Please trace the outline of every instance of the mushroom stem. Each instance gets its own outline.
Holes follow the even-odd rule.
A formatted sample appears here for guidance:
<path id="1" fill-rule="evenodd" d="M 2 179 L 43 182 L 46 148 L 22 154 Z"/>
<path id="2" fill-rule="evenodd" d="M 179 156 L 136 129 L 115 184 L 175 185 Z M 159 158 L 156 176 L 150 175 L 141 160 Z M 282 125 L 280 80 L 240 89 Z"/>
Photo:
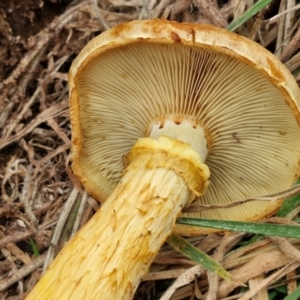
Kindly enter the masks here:
<path id="1" fill-rule="evenodd" d="M 44 299 L 78 299 L 131 299 L 143 275 L 147 272 L 150 265 L 163 243 L 171 232 L 176 219 L 183 207 L 206 189 L 209 172 L 207 166 L 203 164 L 195 151 L 187 144 L 161 136 L 158 140 L 147 138 L 139 140 L 129 155 L 130 162 L 120 183 L 103 205 L 91 219 L 62 250 L 57 256 L 44 275 L 26 299 L 39 299 L 42 294 Z"/>

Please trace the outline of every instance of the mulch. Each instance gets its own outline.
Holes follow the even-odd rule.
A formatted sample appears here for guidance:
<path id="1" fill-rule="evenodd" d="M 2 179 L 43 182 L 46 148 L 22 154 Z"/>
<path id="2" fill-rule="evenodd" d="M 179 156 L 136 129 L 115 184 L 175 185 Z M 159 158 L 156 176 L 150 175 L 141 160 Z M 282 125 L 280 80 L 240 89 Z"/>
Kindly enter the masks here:
<path id="1" fill-rule="evenodd" d="M 0 5 L 0 207 L 0 299 L 18 300 L 23 299 L 40 277 L 42 270 L 75 232 L 85 224 L 99 206 L 97 202 L 86 194 L 72 173 L 69 160 L 71 131 L 69 119 L 67 76 L 70 65 L 79 52 L 89 40 L 103 31 L 123 22 L 138 19 L 162 18 L 184 22 L 206 23 L 225 28 L 247 10 L 250 1 L 152 0 L 107 0 L 95 1 L 45 0 L 31 1 L 3 0 Z M 207 272 L 165 244 L 136 293 L 136 299 L 159 299 L 171 283 L 176 279 L 171 295 L 160 299 L 251 299 L 259 291 L 267 299 L 267 289 L 276 286 L 278 278 L 283 278 L 281 285 L 285 284 L 290 292 L 296 289 L 298 276 L 296 271 L 300 263 L 299 240 L 286 240 L 282 238 L 263 238 L 243 247 L 238 246 L 252 237 L 246 234 L 236 233 L 214 234 L 189 239 L 196 247 L 209 254 L 237 278 L 251 287 L 248 293 L 233 282 L 218 281 L 215 275 Z M 263 10 L 239 27 L 236 32 L 258 42 L 272 52 L 295 74 L 296 80 L 300 85 L 300 54 L 299 50 L 300 30 L 300 5 L 289 7 L 290 1 L 274 1 Z M 297 209 L 293 216 L 300 213 Z"/>

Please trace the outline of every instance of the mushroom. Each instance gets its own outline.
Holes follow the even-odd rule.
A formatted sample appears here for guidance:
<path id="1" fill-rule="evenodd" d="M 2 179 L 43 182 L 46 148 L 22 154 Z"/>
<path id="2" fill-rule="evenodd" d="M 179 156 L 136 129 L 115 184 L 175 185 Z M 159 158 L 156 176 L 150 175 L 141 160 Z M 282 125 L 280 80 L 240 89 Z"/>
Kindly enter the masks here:
<path id="1" fill-rule="evenodd" d="M 206 25 L 178 23 L 164 20 L 146 20 L 122 24 L 103 33 L 89 42 L 73 63 L 69 74 L 70 110 L 72 129 L 72 155 L 74 172 L 88 192 L 103 204 L 92 218 L 61 251 L 26 299 L 131 299 L 143 275 L 147 272 L 151 262 L 172 230 L 187 235 L 205 233 L 205 229 L 197 229 L 187 226 L 173 226 L 183 207 L 195 200 L 200 204 L 228 203 L 241 199 L 279 192 L 290 187 L 299 175 L 300 141 L 299 118 L 300 92 L 291 74 L 271 53 L 252 41 L 222 29 Z M 275 212 L 282 201 L 266 202 L 255 201 L 229 208 L 209 210 L 200 213 L 185 213 L 181 215 L 191 217 L 253 221 L 259 220 Z"/>

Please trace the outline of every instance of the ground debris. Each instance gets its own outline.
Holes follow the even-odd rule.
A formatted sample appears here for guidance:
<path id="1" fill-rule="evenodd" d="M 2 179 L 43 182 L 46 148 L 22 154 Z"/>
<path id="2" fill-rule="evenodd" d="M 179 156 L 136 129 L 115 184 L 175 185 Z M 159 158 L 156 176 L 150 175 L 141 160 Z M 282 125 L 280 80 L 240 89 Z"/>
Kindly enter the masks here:
<path id="1" fill-rule="evenodd" d="M 239 18 L 255 1 L 238 0 L 218 1 L 178 0 L 114 0 L 82 1 L 60 0 L 16 1 L 2 0 L 0 6 L 0 190 L 0 299 L 22 299 L 38 280 L 42 269 L 75 231 L 86 222 L 98 207 L 96 202 L 85 194 L 71 171 L 69 164 L 70 141 L 71 137 L 68 106 L 67 72 L 73 60 L 86 43 L 97 34 L 120 23 L 136 19 L 162 18 L 184 22 L 206 23 L 222 27 Z M 244 294 L 233 282 L 220 281 L 177 252 L 165 245 L 155 260 L 149 274 L 145 276 L 135 299 L 149 299 L 160 297 L 174 279 L 175 288 L 161 299 L 224 299 L 235 294 L 237 299 L 250 299 L 258 293 L 265 296 L 268 287 L 275 285 L 276 280 L 283 277 L 290 292 L 295 291 L 299 264 L 300 242 L 296 240 L 262 239 L 248 246 L 237 248 L 241 238 L 249 239 L 248 235 L 214 234 L 190 239 L 193 244 L 209 254 L 216 257 L 223 266 L 244 284 L 249 285 L 250 290 Z M 299 20 L 300 8 L 295 1 L 274 1 L 266 8 L 239 27 L 237 32 L 258 42 L 275 54 L 295 76 L 300 85 L 300 57 L 299 50 L 300 24 Z M 64 204 L 69 202 L 80 211 L 75 220 L 65 215 Z M 62 222 L 76 228 L 70 233 L 63 230 Z M 56 226 L 57 222 L 62 227 L 59 232 Z M 166 286 L 162 288 L 162 280 Z"/>

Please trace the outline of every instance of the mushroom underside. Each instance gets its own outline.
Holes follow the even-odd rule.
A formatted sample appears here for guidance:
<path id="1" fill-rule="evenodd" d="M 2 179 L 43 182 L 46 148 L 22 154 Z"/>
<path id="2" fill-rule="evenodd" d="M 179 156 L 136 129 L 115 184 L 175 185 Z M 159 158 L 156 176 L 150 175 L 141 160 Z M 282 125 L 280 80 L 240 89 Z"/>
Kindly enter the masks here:
<path id="1" fill-rule="evenodd" d="M 80 170 L 88 180 L 87 188 L 95 197 L 104 201 L 114 188 L 120 179 L 124 165 L 122 159 L 130 150 L 137 139 L 148 134 L 152 126 L 159 123 L 163 126 L 166 120 L 172 120 L 178 124 L 186 120 L 199 124 L 204 128 L 208 152 L 206 163 L 211 170 L 210 185 L 205 195 L 198 199 L 196 204 L 226 204 L 246 198 L 270 194 L 286 189 L 292 184 L 297 176 L 300 144 L 298 123 L 278 88 L 268 81 L 259 70 L 227 55 L 199 47 L 189 47 L 179 43 L 169 45 L 141 42 L 120 47 L 104 52 L 83 70 L 78 79 L 78 90 L 83 141 L 81 156 L 74 163 L 74 170 Z M 274 203 L 270 202 L 254 201 L 230 208 L 207 210 L 197 213 L 184 213 L 183 216 L 188 217 L 253 220 L 263 217 L 261 211 L 267 215 L 274 211 Z M 103 188 L 98 191 L 99 181 Z"/>

